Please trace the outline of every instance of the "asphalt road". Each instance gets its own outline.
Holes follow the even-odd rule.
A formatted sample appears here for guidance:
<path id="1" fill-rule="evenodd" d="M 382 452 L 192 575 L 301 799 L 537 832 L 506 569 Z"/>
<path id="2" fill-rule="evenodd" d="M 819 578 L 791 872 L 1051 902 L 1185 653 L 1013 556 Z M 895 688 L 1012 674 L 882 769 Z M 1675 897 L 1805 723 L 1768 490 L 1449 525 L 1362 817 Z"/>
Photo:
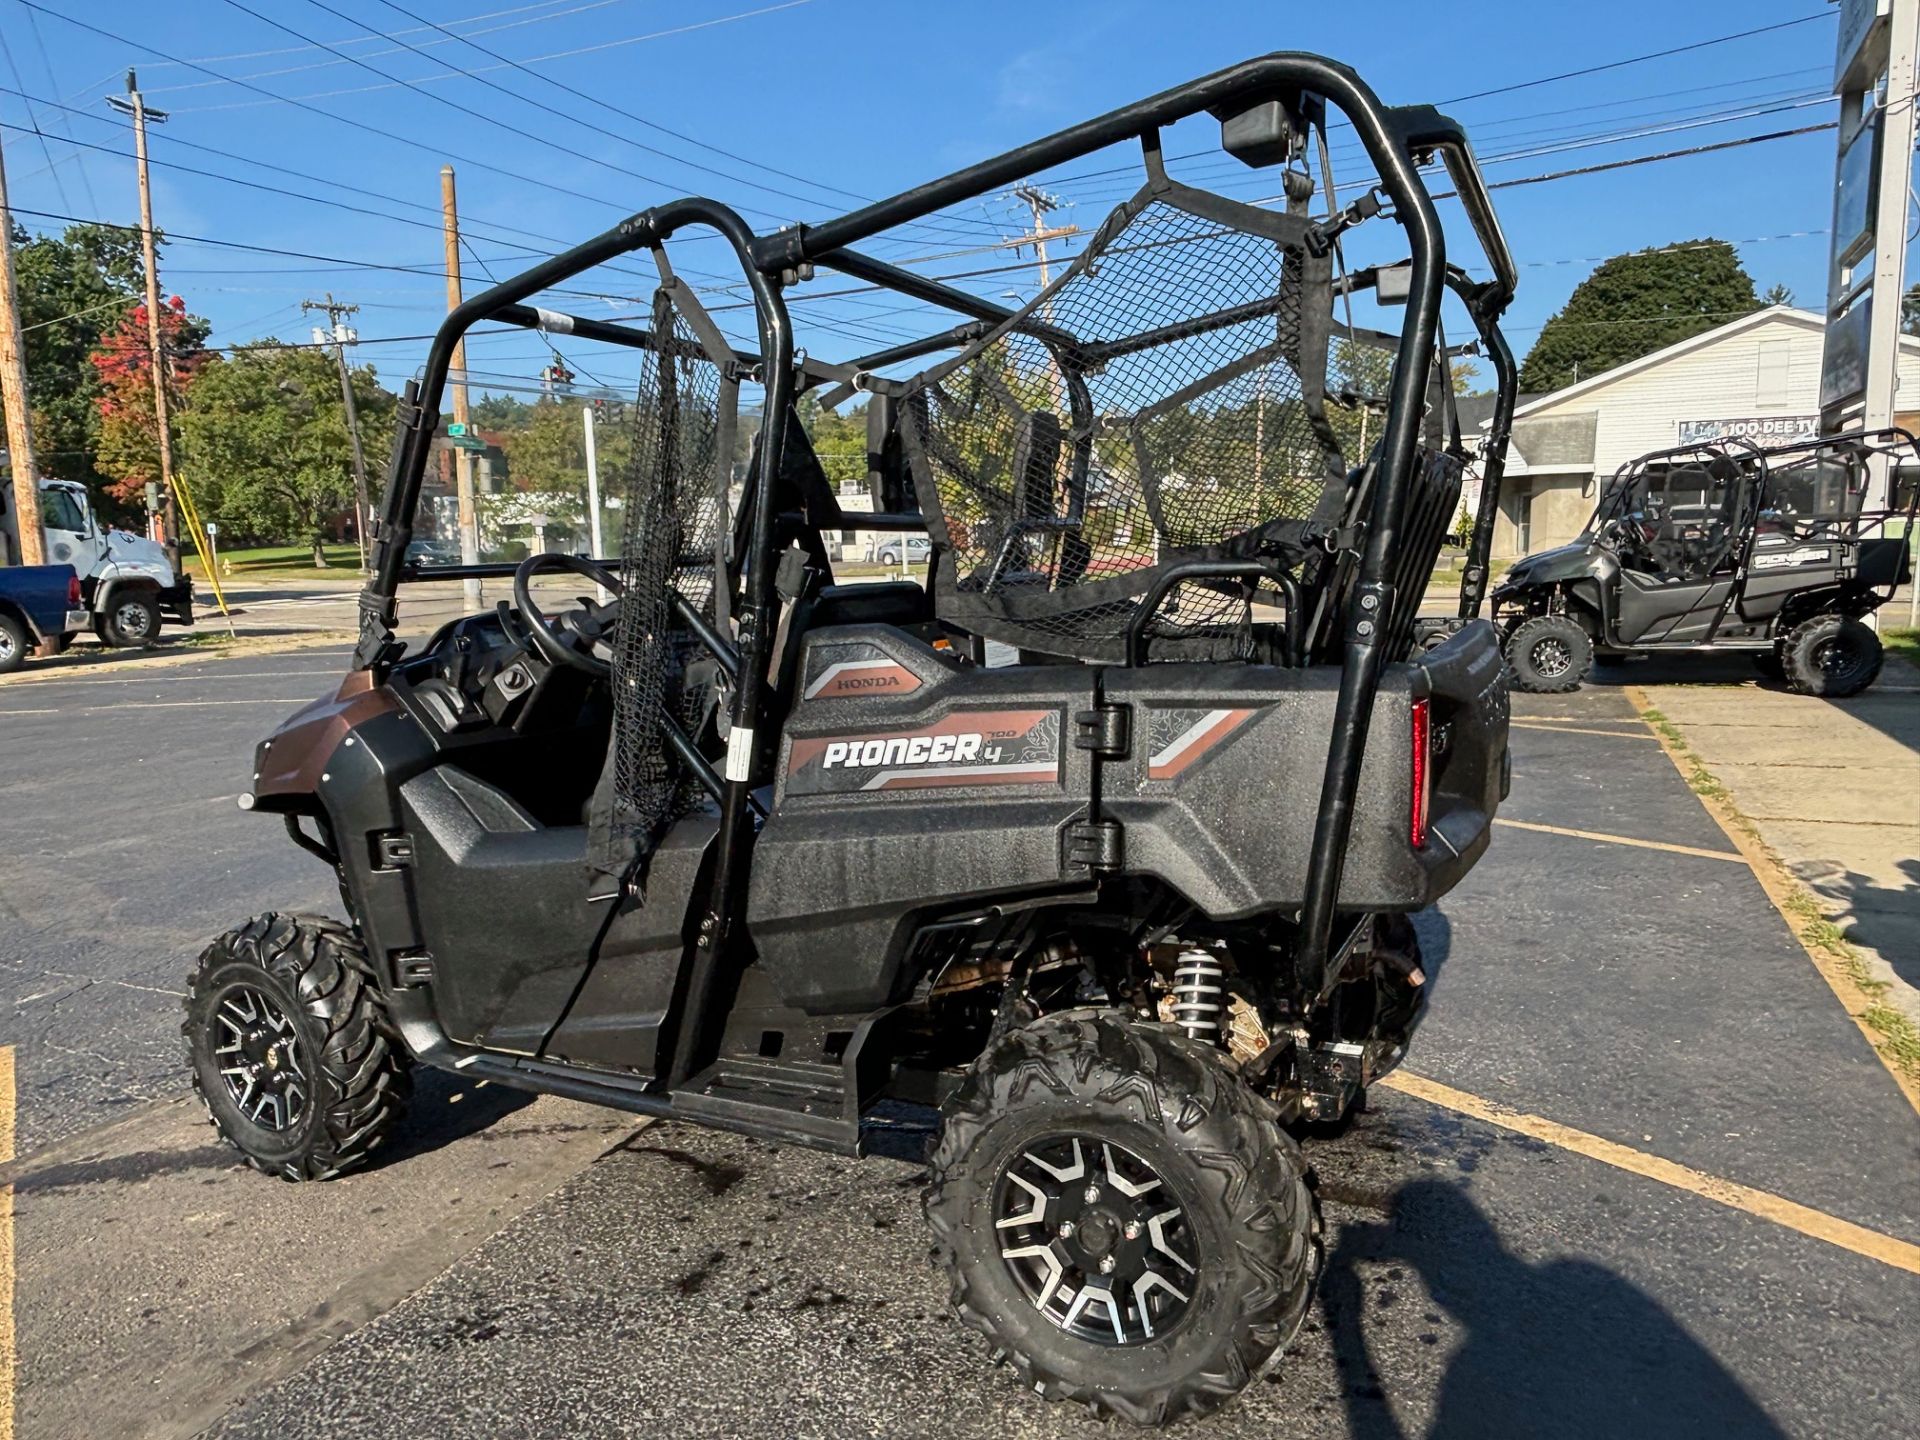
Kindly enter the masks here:
<path id="1" fill-rule="evenodd" d="M 285 1187 L 238 1167 L 185 1097 L 177 1033 L 181 977 L 210 934 L 261 908 L 327 907 L 331 880 L 267 821 L 233 807 L 257 735 L 339 673 L 339 652 L 312 651 L 181 664 L 116 664 L 0 688 L 0 1043 L 13 1046 L 20 1159 L 12 1162 L 19 1435 L 442 1436 L 565 1435 L 1079 1435 L 1100 1427 L 1025 1394 L 949 1316 L 918 1211 L 920 1166 L 911 1158 L 852 1162 L 428 1077 L 406 1134 L 376 1169 L 326 1186 Z M 1615 690 L 1517 704 L 1515 791 L 1487 861 L 1420 926 L 1435 989 L 1409 1068 L 1448 1090 L 1386 1091 L 1342 1138 L 1313 1142 L 1332 1248 L 1324 1299 L 1276 1372 L 1195 1435 L 1913 1435 L 1920 1308 L 1920 1122 L 1736 855 Z M 1569 1128 L 1473 1118 L 1480 1100 Z"/>

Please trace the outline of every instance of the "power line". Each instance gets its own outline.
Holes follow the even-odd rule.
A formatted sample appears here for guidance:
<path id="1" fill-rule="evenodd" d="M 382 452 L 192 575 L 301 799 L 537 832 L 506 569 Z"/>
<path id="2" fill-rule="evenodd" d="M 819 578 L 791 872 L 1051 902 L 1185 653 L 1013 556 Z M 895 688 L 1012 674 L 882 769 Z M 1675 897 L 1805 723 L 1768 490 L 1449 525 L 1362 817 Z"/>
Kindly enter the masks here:
<path id="1" fill-rule="evenodd" d="M 38 137 L 40 149 L 51 173 L 56 191 L 63 206 L 71 207 L 71 203 L 44 134 L 32 109 L 29 105 L 26 110 L 32 133 Z M 3 56 L 8 70 L 13 76 L 17 85 L 24 85 L 24 78 L 14 60 L 11 48 L 6 41 L 4 32 L 0 32 L 0 56 Z"/>
<path id="2" fill-rule="evenodd" d="M 1611 71 L 1800 26 L 1833 17 L 1830 8 L 1794 19 L 1622 59 L 1450 98 L 1438 103 L 1453 105 L 1534 88 Z"/>
<path id="3" fill-rule="evenodd" d="M 486 161 L 427 145 L 421 141 L 320 108 L 293 97 L 279 96 L 260 87 L 236 79 L 231 82 L 260 94 L 275 102 L 289 104 L 339 125 L 345 125 L 418 150 L 446 158 L 526 184 L 616 210 L 628 208 L 617 202 L 525 175 Z M 166 60 L 214 75 L 219 73 L 171 55 L 145 42 L 131 41 L 88 23 L 46 8 L 36 0 L 19 0 L 20 4 L 115 43 L 132 44 L 138 49 Z"/>
<path id="4" fill-rule="evenodd" d="M 362 69 L 468 117 L 483 122 L 531 143 L 567 153 L 618 174 L 669 190 L 676 188 L 667 181 L 588 154 L 566 151 L 565 147 L 497 117 L 426 89 L 414 82 L 391 74 L 357 57 L 350 56 L 250 7 L 239 0 L 224 0 L 225 4 L 256 20 L 335 55 Z M 604 205 L 616 203 L 560 187 L 548 186 L 581 198 L 593 198 Z M 453 66 L 456 73 L 466 78 L 479 80 L 469 71 Z M 787 218 L 764 211 L 754 211 L 776 221 Z M 358 24 L 340 12 L 330 10 L 336 16 Z M 329 9 L 323 3 L 318 8 Z"/>
<path id="5" fill-rule="evenodd" d="M 526 63 L 537 64 L 584 55 L 693 32 L 750 19 L 812 3 L 814 0 L 781 0 L 755 9 L 676 26 L 657 31 L 530 57 Z M 399 81 L 312 93 L 297 99 L 310 100 L 364 94 L 397 87 Z M 183 113 L 188 110 L 205 111 L 254 107 L 267 102 L 245 101 L 221 105 L 181 107 Z M 446 71 L 422 78 L 429 81 L 458 78 L 462 71 Z"/>
<path id="6" fill-rule="evenodd" d="M 28 26 L 50 86 L 57 92 L 60 84 L 54 74 L 48 50 L 38 27 L 37 18 L 30 11 L 27 16 Z M 78 167 L 82 188 L 85 192 L 90 208 L 98 211 L 100 207 L 91 185 L 91 180 L 83 161 Z M 68 135 L 73 134 L 70 118 L 66 126 Z"/>
<path id="7" fill-rule="evenodd" d="M 805 185 L 863 203 L 871 202 L 872 197 L 803 176 L 791 171 L 767 165 L 662 125 L 584 90 L 534 70 L 527 65 L 503 55 L 464 36 L 453 36 L 469 47 L 535 79 L 643 126 L 736 161 Z M 623 137 L 615 137 L 650 152 L 663 155 L 694 168 L 742 183 L 757 184 L 726 172 L 685 159 Z M 391 0 L 380 0 L 387 8 L 407 17 L 431 26 L 445 34 L 453 33 Z M 781 190 L 760 186 L 786 198 L 796 199 L 809 204 L 821 203 Z M 532 103 L 537 103 L 514 92 L 502 90 Z M 319 0 L 311 0 L 323 8 L 331 9 Z M 589 122 L 575 120 L 583 125 Z"/>
<path id="8" fill-rule="evenodd" d="M 551 8 L 564 0 L 540 0 L 540 3 L 447 20 L 446 25 L 459 26 L 544 9 L 550 13 L 477 30 L 475 34 L 484 34 L 541 23 L 620 3 L 627 0 L 593 0 L 556 11 Z M 213 64 L 309 53 L 317 47 L 304 45 L 222 55 L 197 57 L 197 63 Z M 325 60 L 306 65 L 285 67 L 243 77 L 249 79 L 270 78 L 314 69 L 329 68 L 340 63 L 336 60 Z M 208 80 L 159 87 L 150 93 L 173 92 L 216 85 L 225 82 Z M 347 37 L 337 42 L 343 46 L 378 40 L 393 40 L 395 36 L 376 32 Z M 372 58 L 400 52 L 396 49 L 372 52 Z M 397 34 L 418 33 L 429 27 L 422 26 L 419 31 L 402 31 Z"/>

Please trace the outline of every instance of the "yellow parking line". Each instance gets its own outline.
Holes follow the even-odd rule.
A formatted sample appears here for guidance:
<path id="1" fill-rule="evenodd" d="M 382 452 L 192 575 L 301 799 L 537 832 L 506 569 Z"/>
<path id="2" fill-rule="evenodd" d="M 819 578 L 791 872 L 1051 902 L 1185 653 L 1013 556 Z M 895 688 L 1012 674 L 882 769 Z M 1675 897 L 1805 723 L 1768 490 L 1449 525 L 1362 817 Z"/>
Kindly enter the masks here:
<path id="1" fill-rule="evenodd" d="M 1920 1274 L 1920 1247 L 1767 1192 L 1744 1186 L 1535 1115 L 1531 1115 L 1402 1070 L 1383 1078 L 1379 1084 L 1438 1106 L 1670 1186 L 1910 1273 Z"/>
<path id="2" fill-rule="evenodd" d="M 0 1187 L 0 1440 L 12 1440 L 14 1429 L 15 1391 L 17 1372 L 14 1320 L 14 1250 L 12 1186 Z M 15 1153 L 15 1101 L 14 1052 L 11 1046 L 0 1048 L 0 1165 L 12 1161 Z"/>
<path id="3" fill-rule="evenodd" d="M 1560 827 L 1496 817 L 1493 823 L 1500 826 L 1592 841 L 1694 856 L 1744 864 L 1744 856 L 1736 853 L 1584 830 Z"/>
<path id="4" fill-rule="evenodd" d="M 1634 740 L 1650 740 L 1656 738 L 1649 735 L 1625 731 L 1616 731 L 1562 724 L 1531 721 L 1509 720 L 1510 728 L 1539 730 L 1549 733 L 1568 733 Z"/>

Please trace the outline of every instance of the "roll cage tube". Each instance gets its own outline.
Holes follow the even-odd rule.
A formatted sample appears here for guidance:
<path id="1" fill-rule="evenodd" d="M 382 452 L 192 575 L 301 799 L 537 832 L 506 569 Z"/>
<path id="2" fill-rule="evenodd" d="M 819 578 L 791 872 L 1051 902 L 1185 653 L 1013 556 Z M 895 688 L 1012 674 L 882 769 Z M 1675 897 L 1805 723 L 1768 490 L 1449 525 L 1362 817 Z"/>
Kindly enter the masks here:
<path id="1" fill-rule="evenodd" d="M 1126 140 L 1151 142 L 1161 127 L 1207 111 L 1230 114 L 1246 105 L 1308 93 L 1333 103 L 1353 124 L 1412 248 L 1407 323 L 1400 334 L 1365 546 L 1349 605 L 1341 678 L 1303 906 L 1296 973 L 1308 995 L 1324 991 L 1332 923 L 1365 742 L 1382 666 L 1381 623 L 1392 602 L 1389 570 L 1419 440 L 1425 391 L 1439 333 L 1439 308 L 1449 269 L 1438 215 L 1416 167 L 1437 151 L 1445 161 L 1495 278 L 1477 294 L 1482 331 L 1510 302 L 1517 273 L 1461 128 L 1429 106 L 1390 108 L 1348 67 L 1309 53 L 1281 52 L 1249 60 L 1116 110 L 833 220 L 756 238 L 733 210 L 710 200 L 688 199 L 639 213 L 597 237 L 474 297 L 450 313 L 434 339 L 423 380 L 404 397 L 373 576 L 362 598 L 362 635 L 355 662 L 369 668 L 391 661 L 395 593 L 455 342 L 478 320 L 496 317 L 537 292 L 627 251 L 662 242 L 684 223 L 710 224 L 732 242 L 751 283 L 766 365 L 767 413 L 780 415 L 794 391 L 792 333 L 778 286 L 809 262 L 874 269 L 881 264 L 843 251 L 873 235 Z M 740 641 L 744 682 L 737 693 L 719 868 L 711 895 L 723 896 L 722 878 L 742 855 L 747 790 L 763 761 L 752 742 L 763 698 L 774 527 L 773 503 L 784 426 L 762 446 L 760 482 L 754 500 Z M 692 1000 L 705 998 L 728 918 L 717 903 L 703 922 Z M 689 1003 L 676 1045 L 675 1072 L 685 1069 L 706 1005 Z M 958 311 L 988 320 L 975 296 Z M 925 298 L 952 305 L 962 292 Z"/>

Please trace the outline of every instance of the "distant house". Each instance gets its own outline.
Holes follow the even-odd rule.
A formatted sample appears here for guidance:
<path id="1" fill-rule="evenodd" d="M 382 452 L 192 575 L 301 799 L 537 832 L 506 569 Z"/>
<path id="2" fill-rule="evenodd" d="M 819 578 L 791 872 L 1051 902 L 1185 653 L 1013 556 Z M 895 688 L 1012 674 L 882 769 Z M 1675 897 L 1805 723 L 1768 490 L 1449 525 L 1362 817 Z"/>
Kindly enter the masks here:
<path id="1" fill-rule="evenodd" d="M 1546 395 L 1521 396 L 1492 550 L 1495 559 L 1509 559 L 1571 540 L 1586 525 L 1601 487 L 1623 464 L 1653 451 L 1727 436 L 1745 437 L 1765 447 L 1817 435 L 1824 327 L 1820 315 L 1782 305 L 1761 310 Z M 1920 411 L 1920 342 L 1905 340 L 1900 364 L 1900 392 Z M 1478 421 L 1483 430 L 1490 416 L 1466 412 L 1463 425 Z"/>

